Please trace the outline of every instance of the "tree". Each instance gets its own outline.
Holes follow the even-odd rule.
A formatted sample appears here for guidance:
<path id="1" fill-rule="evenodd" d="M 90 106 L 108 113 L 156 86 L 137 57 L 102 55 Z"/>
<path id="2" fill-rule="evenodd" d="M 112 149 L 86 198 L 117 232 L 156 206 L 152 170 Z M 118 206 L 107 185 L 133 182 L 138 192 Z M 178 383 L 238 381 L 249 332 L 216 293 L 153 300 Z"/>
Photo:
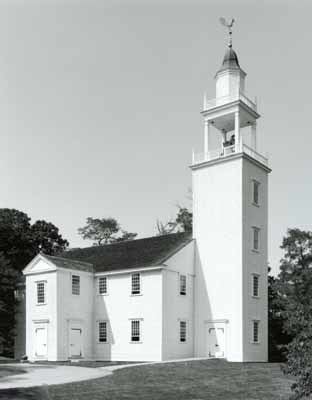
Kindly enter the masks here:
<path id="1" fill-rule="evenodd" d="M 39 249 L 43 251 L 46 255 L 54 255 L 60 253 L 66 249 L 69 244 L 67 240 L 62 238 L 57 227 L 51 223 L 43 220 L 37 220 L 31 227 L 31 233 L 33 248 L 34 252 L 38 252 Z"/>
<path id="2" fill-rule="evenodd" d="M 191 233 L 192 231 L 193 217 L 192 213 L 186 207 L 182 207 L 178 205 L 178 212 L 175 219 L 171 221 L 164 223 L 158 220 L 157 219 L 156 226 L 158 235 L 163 235 L 170 234 L 176 232 L 187 232 Z"/>
<path id="3" fill-rule="evenodd" d="M 65 250 L 68 245 L 68 241 L 62 238 L 57 227 L 55 227 L 52 223 L 41 220 L 35 222 L 32 226 L 30 217 L 23 212 L 13 209 L 2 208 L 0 211 L 0 251 L 9 262 L 14 270 L 20 271 L 30 262 L 33 257 L 41 251 L 48 254 L 52 255 Z"/>
<path id="4" fill-rule="evenodd" d="M 78 233 L 85 239 L 89 239 L 94 241 L 93 245 L 99 245 L 106 244 L 123 241 L 133 240 L 138 234 L 129 232 L 122 230 L 119 224 L 116 219 L 110 217 L 101 219 L 97 218 L 88 217 L 86 223 L 84 227 L 78 229 Z M 121 232 L 121 236 L 116 236 L 116 234 Z"/>
<path id="5" fill-rule="evenodd" d="M 283 327 L 285 322 L 283 315 L 284 307 L 284 303 L 280 293 L 278 289 L 278 285 L 279 281 L 275 276 L 268 275 L 268 326 L 269 338 L 268 342 L 269 346 L 269 362 L 283 362 L 286 360 L 286 356 L 287 344 L 291 341 L 292 337 L 284 331 Z M 269 270 L 270 273 L 270 267 Z"/>
<path id="6" fill-rule="evenodd" d="M 286 237 L 284 237 L 281 247 L 285 253 L 281 262 L 280 271 L 277 282 L 277 288 L 281 304 L 281 315 L 283 319 L 283 330 L 293 338 L 287 347 L 287 363 L 284 369 L 285 373 L 290 374 L 295 377 L 296 381 L 292 386 L 293 394 L 293 399 L 300 399 L 312 394 L 312 321 L 311 317 L 312 313 L 312 232 L 295 229 L 289 229 Z"/>
<path id="7" fill-rule="evenodd" d="M 14 299 L 14 292 L 18 281 L 22 276 L 21 272 L 25 267 L 40 251 L 52 255 L 64 250 L 68 245 L 67 240 L 63 239 L 59 232 L 58 228 L 51 223 L 42 220 L 35 222 L 32 226 L 30 217 L 25 213 L 15 209 L 2 208 L 0 211 L 0 344 L 2 344 L 5 354 L 13 354 L 15 315 L 17 302 Z"/>
<path id="8" fill-rule="evenodd" d="M 2 354 L 6 356 L 12 356 L 13 352 L 14 340 L 15 314 L 15 309 L 16 303 L 14 295 L 14 291 L 18 275 L 17 271 L 13 269 L 8 260 L 7 261 L 1 252 L 0 254 L 0 345 Z"/>

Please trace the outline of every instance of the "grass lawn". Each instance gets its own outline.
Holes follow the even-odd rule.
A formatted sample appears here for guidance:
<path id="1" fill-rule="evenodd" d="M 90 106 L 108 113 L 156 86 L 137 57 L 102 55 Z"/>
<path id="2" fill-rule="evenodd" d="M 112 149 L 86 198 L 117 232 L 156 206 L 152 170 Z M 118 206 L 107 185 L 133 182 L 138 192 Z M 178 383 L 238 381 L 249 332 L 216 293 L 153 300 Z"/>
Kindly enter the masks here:
<path id="1" fill-rule="evenodd" d="M 242 364 L 238 363 L 230 363 L 220 360 L 205 360 L 180 363 L 160 364 L 127 368 L 115 372 L 110 376 L 103 378 L 84 382 L 30 389 L 0 391 L 0 399 L 28 400 L 32 399 L 41 400 L 66 400 L 70 399 L 81 400 L 118 400 L 122 399 L 133 400 L 212 400 L 287 400 L 290 392 L 290 381 L 282 375 L 279 364 L 253 363 Z"/>

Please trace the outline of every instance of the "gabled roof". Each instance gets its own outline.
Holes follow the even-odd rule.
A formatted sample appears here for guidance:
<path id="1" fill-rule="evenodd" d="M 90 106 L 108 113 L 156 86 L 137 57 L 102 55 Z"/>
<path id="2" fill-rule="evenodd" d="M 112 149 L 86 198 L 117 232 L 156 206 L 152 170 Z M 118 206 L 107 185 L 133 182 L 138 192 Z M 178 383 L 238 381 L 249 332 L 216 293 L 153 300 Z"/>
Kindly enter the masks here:
<path id="1" fill-rule="evenodd" d="M 158 266 L 162 264 L 176 252 L 190 242 L 193 239 L 189 233 L 177 233 L 167 235 L 151 237 L 147 238 L 115 243 L 113 244 L 74 249 L 62 253 L 62 258 L 49 256 L 54 263 L 59 263 L 60 267 L 64 268 L 63 262 L 67 262 L 70 267 L 66 265 L 66 268 L 80 269 L 79 264 L 90 263 L 86 265 L 92 264 L 94 268 L 94 272 L 102 272 L 144 267 L 149 267 Z"/>
<path id="2" fill-rule="evenodd" d="M 67 258 L 57 256 L 53 256 L 42 254 L 43 257 L 47 259 L 51 262 L 56 266 L 62 268 L 68 269 L 72 269 L 89 272 L 93 272 L 93 265 L 89 263 L 80 261 L 78 260 L 74 260 Z"/>

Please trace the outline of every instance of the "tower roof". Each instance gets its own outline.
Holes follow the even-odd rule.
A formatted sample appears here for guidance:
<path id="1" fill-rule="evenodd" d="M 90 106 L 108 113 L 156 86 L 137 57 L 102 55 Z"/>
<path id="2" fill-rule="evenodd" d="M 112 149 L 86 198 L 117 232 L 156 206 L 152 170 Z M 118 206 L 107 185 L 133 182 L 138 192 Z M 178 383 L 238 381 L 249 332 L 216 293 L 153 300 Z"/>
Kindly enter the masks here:
<path id="1" fill-rule="evenodd" d="M 229 46 L 224 56 L 223 62 L 221 67 L 220 68 L 217 73 L 219 73 L 229 69 L 232 69 L 241 70 L 236 52 L 235 52 L 231 46 Z"/>

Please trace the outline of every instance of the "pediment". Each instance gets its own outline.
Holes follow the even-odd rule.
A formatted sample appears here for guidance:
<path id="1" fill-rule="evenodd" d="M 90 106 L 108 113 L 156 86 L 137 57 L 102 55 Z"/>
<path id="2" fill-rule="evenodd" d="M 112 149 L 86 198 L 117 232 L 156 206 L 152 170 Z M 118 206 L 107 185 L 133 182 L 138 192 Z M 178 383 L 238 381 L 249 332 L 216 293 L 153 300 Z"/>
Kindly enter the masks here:
<path id="1" fill-rule="evenodd" d="M 57 268 L 50 260 L 46 259 L 43 255 L 39 254 L 29 263 L 23 271 L 24 275 L 40 273 L 47 272 L 55 271 Z"/>

